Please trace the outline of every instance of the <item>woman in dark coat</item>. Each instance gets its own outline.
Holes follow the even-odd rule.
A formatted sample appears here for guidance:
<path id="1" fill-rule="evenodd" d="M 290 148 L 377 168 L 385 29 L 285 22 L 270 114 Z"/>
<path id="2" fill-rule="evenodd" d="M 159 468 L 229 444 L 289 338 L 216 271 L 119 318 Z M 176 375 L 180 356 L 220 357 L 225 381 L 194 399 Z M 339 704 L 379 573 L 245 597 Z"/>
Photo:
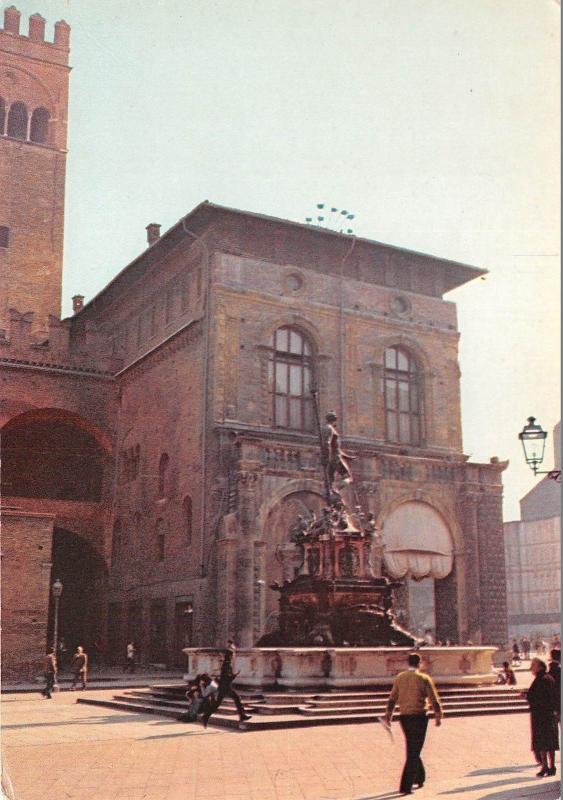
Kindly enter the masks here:
<path id="1" fill-rule="evenodd" d="M 547 674 L 547 666 L 540 658 L 534 658 L 531 662 L 531 671 L 534 676 L 534 680 L 525 695 L 530 706 L 531 720 L 532 744 L 531 749 L 539 756 L 541 763 L 541 769 L 537 776 L 542 777 L 555 775 L 555 751 L 559 749 L 557 717 L 557 710 L 556 687 L 553 678 Z"/>

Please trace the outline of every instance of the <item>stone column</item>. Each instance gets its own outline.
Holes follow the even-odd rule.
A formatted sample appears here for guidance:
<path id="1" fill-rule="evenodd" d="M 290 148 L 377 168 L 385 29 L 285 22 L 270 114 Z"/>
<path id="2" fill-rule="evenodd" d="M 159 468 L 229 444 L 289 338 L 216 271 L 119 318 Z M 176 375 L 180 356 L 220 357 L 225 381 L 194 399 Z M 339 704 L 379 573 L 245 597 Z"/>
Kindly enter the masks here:
<path id="1" fill-rule="evenodd" d="M 235 624 L 235 611 L 237 552 L 239 542 L 238 538 L 225 538 L 217 540 L 217 568 L 216 645 L 223 648 L 230 637 L 234 636 Z"/>
<path id="2" fill-rule="evenodd" d="M 266 600 L 265 566 L 266 544 L 264 541 L 254 541 L 254 557 L 253 561 L 254 575 L 253 619 L 253 644 L 255 644 L 264 632 Z"/>
<path id="3" fill-rule="evenodd" d="M 256 529 L 257 519 L 257 495 L 258 474 L 250 465 L 241 463 L 240 468 L 236 475 L 238 491 L 239 518 L 241 531 L 237 555 L 236 572 L 235 636 L 238 647 L 251 647 L 254 643 L 254 631 L 253 610 L 255 598 L 254 554 L 254 541 L 258 538 Z"/>

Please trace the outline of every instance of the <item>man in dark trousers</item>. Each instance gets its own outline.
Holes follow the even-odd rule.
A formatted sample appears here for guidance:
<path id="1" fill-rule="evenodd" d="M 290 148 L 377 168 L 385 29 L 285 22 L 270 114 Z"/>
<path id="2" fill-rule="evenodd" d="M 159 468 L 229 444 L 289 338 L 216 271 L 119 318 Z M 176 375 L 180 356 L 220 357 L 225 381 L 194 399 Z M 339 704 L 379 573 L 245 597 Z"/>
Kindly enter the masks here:
<path id="1" fill-rule="evenodd" d="M 225 652 L 218 681 L 218 688 L 217 697 L 211 708 L 205 711 L 202 720 L 205 728 L 209 719 L 214 712 L 217 711 L 222 702 L 225 697 L 230 697 L 235 703 L 239 716 L 239 722 L 243 722 L 251 718 L 251 715 L 246 714 L 244 707 L 237 692 L 232 687 L 232 683 L 237 675 L 233 673 L 232 665 L 233 651 L 230 647 Z"/>
<path id="2" fill-rule="evenodd" d="M 427 708 L 429 703 L 434 711 L 436 725 L 440 726 L 442 718 L 442 707 L 434 684 L 430 676 L 419 670 L 420 658 L 419 654 L 409 654 L 408 659 L 409 670 L 399 673 L 395 679 L 387 706 L 385 721 L 390 726 L 395 706 L 398 702 L 400 709 L 400 724 L 406 740 L 406 758 L 399 790 L 403 795 L 412 794 L 413 783 L 421 787 L 425 781 L 425 770 L 420 756 L 424 743 L 428 725 Z"/>
<path id="3" fill-rule="evenodd" d="M 42 691 L 42 695 L 47 699 L 52 699 L 51 693 L 55 684 L 57 673 L 57 661 L 55 653 L 55 647 L 50 647 L 45 662 L 45 675 L 46 683 L 45 687 Z"/>

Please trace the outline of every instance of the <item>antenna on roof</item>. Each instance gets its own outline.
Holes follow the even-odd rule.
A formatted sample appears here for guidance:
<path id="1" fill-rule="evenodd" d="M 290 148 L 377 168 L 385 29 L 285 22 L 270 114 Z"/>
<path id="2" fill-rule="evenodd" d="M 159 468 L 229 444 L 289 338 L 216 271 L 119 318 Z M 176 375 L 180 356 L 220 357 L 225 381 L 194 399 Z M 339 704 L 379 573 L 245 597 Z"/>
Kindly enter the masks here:
<path id="1" fill-rule="evenodd" d="M 334 206 L 328 206 L 324 203 L 316 203 L 316 215 L 306 217 L 305 222 L 307 224 L 336 231 L 343 234 L 352 235 L 354 232 L 350 225 L 352 220 L 356 218 L 354 214 L 345 209 L 342 210 Z"/>

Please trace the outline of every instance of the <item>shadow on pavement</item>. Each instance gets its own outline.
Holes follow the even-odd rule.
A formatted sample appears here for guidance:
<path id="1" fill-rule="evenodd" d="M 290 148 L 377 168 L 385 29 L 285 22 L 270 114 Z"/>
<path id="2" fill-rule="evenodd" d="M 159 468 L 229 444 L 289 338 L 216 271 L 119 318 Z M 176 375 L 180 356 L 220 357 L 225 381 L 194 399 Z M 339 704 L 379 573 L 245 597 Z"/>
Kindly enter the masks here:
<path id="1" fill-rule="evenodd" d="M 523 772 L 524 771 L 539 768 L 535 762 L 531 764 L 521 765 L 513 765 L 509 766 L 478 770 L 468 773 L 468 777 L 473 777 L 509 773 Z"/>
<path id="2" fill-rule="evenodd" d="M 508 779 L 479 784 L 475 784 L 468 786 L 458 787 L 448 790 L 440 792 L 440 795 L 453 795 L 457 796 L 467 792 L 474 792 L 480 790 L 485 790 L 503 786 L 517 782 L 533 782 L 537 784 L 539 779 L 532 777 L 524 778 L 514 777 Z M 508 794 L 504 793 L 499 794 L 499 798 L 509 797 L 513 796 L 510 793 L 518 790 L 511 789 Z M 497 795 L 483 795 L 483 799 L 488 798 L 497 797 Z M 529 792 L 531 790 L 527 787 L 521 791 Z M 516 797 L 527 797 L 525 793 L 524 795 L 513 795 Z"/>
<path id="3" fill-rule="evenodd" d="M 555 800 L 560 797 L 560 785 L 558 781 L 547 784 L 542 783 L 536 787 L 526 787 L 514 788 L 509 790 L 483 795 L 479 800 L 533 800 L 537 797 L 537 800 Z"/>

